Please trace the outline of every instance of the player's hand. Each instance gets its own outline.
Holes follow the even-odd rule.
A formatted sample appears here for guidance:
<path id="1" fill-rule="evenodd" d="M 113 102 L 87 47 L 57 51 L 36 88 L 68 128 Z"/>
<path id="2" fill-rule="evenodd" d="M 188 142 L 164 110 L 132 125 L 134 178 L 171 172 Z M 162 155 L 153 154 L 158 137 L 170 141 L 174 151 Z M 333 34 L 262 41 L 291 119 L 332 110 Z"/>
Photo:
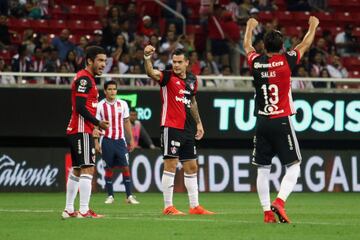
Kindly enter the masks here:
<path id="1" fill-rule="evenodd" d="M 100 144 L 97 142 L 95 142 L 95 149 L 96 153 L 102 154 L 102 152 Z"/>
<path id="2" fill-rule="evenodd" d="M 204 134 L 204 130 L 202 124 L 203 123 L 198 123 L 197 126 L 197 131 L 195 137 L 196 141 L 197 140 L 203 139 L 202 138 Z"/>
<path id="3" fill-rule="evenodd" d="M 130 140 L 128 147 L 128 151 L 131 152 L 135 149 L 135 145 L 134 140 Z"/>
<path id="4" fill-rule="evenodd" d="M 256 28 L 257 24 L 258 26 L 258 21 L 254 18 L 249 18 L 247 22 L 247 26 L 251 27 L 252 29 Z"/>
<path id="5" fill-rule="evenodd" d="M 319 25 L 319 19 L 318 18 L 314 16 L 310 16 L 309 19 L 309 25 L 312 25 L 316 27 Z"/>
<path id="6" fill-rule="evenodd" d="M 99 126 L 100 128 L 106 130 L 109 126 L 109 121 L 100 121 Z"/>
<path id="7" fill-rule="evenodd" d="M 155 48 L 153 46 L 149 45 L 147 45 L 144 50 L 144 56 L 148 56 L 152 55 L 155 51 Z"/>
<path id="8" fill-rule="evenodd" d="M 92 135 L 94 138 L 100 138 L 101 135 L 103 135 L 103 133 L 100 129 L 96 128 L 94 128 Z"/>

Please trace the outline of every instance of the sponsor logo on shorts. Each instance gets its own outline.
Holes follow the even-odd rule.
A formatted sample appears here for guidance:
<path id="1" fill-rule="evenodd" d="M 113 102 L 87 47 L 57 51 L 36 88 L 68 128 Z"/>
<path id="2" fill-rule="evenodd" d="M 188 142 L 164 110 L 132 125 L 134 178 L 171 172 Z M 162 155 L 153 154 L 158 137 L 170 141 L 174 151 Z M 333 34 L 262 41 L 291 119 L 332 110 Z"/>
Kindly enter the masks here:
<path id="1" fill-rule="evenodd" d="M 288 134 L 287 137 L 288 138 L 289 150 L 293 150 L 293 145 L 290 134 Z"/>

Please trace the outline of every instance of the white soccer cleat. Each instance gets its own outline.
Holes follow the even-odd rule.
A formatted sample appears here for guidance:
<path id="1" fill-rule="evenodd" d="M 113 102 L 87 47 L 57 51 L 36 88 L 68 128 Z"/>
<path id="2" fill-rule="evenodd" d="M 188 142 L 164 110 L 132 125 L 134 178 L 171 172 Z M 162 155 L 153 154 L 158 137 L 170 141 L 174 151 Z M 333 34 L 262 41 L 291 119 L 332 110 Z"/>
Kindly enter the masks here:
<path id="1" fill-rule="evenodd" d="M 104 203 L 106 204 L 110 204 L 114 203 L 114 197 L 111 195 L 107 197 Z"/>
<path id="2" fill-rule="evenodd" d="M 66 210 L 65 209 L 62 213 L 62 219 L 75 218 L 78 216 L 78 211 L 75 211 L 71 213 Z"/>
<path id="3" fill-rule="evenodd" d="M 140 202 L 136 200 L 136 198 L 132 195 L 130 195 L 126 200 L 127 203 L 130 204 L 140 204 Z"/>

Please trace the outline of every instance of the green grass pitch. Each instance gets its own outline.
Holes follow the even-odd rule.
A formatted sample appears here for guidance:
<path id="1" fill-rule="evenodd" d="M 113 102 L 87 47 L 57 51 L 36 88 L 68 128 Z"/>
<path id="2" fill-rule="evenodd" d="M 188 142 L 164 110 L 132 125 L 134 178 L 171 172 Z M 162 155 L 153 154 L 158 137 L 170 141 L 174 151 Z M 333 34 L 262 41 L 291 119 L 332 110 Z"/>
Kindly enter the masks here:
<path id="1" fill-rule="evenodd" d="M 99 240 L 114 239 L 127 239 L 131 240 L 144 239 L 204 239 L 208 240 L 247 239 L 262 239 L 319 240 L 342 239 L 351 240 L 360 239 L 360 193 L 295 193 L 291 195 L 286 207 L 293 224 L 263 224 L 263 218 L 256 193 L 200 193 L 200 203 L 210 210 L 217 212 L 217 215 L 209 216 L 161 216 L 162 206 L 162 195 L 158 193 L 148 193 L 136 194 L 141 205 L 128 205 L 124 203 L 124 193 L 117 193 L 114 205 L 104 205 L 105 195 L 102 193 L 97 193 L 92 195 L 91 206 L 96 212 L 107 215 L 105 219 L 73 219 L 61 220 L 60 215 L 64 207 L 65 193 L 0 193 L 0 240 L 30 239 L 38 240 L 95 239 Z M 179 210 L 188 211 L 187 194 L 175 194 L 174 199 L 175 204 Z"/>

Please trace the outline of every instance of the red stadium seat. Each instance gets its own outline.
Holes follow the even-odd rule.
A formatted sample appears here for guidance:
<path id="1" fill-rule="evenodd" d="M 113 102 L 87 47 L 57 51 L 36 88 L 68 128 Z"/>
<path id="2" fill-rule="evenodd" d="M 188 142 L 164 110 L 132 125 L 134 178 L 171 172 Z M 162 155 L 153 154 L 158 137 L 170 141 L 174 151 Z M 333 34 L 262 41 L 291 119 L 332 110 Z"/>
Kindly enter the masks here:
<path id="1" fill-rule="evenodd" d="M 56 34 L 60 33 L 63 29 L 69 28 L 67 26 L 67 23 L 63 20 L 49 20 L 49 26 L 50 26 L 52 31 L 51 32 Z"/>
<path id="2" fill-rule="evenodd" d="M 272 13 L 273 12 L 267 11 L 262 11 L 260 12 L 259 12 L 258 16 L 261 21 L 272 21 L 274 17 Z"/>
<path id="3" fill-rule="evenodd" d="M 9 63 L 12 57 L 10 52 L 7 50 L 4 50 L 0 51 L 0 57 L 4 59 L 5 61 L 5 62 Z"/>
<path id="4" fill-rule="evenodd" d="M 343 57 L 343 63 L 347 70 L 354 71 L 358 71 L 360 68 L 360 57 Z"/>
<path id="5" fill-rule="evenodd" d="M 358 71 L 349 71 L 349 73 L 348 77 L 351 78 L 360 78 L 360 72 Z"/>
<path id="6" fill-rule="evenodd" d="M 359 21 L 359 19 L 357 19 L 354 15 L 349 13 L 350 12 L 337 12 L 336 14 L 335 12 L 335 17 L 337 21 L 342 23 L 342 25 L 349 23 L 355 22 L 354 23 Z"/>
<path id="7" fill-rule="evenodd" d="M 48 31 L 50 27 L 49 26 L 49 22 L 46 20 L 43 19 L 39 20 L 30 20 L 30 23 L 33 28 L 34 28 L 35 32 L 46 32 Z"/>
<path id="8" fill-rule="evenodd" d="M 82 34 L 84 33 L 84 31 L 86 28 L 84 24 L 84 21 L 80 20 L 71 20 L 67 21 L 68 28 L 69 28 L 71 32 L 75 34 L 75 33 Z"/>
<path id="9" fill-rule="evenodd" d="M 30 21 L 27 19 L 23 19 L 9 18 L 8 21 L 8 25 L 9 29 L 22 32 L 22 31 L 26 29 L 31 28 Z"/>
<path id="10" fill-rule="evenodd" d="M 353 35 L 359 38 L 360 38 L 360 27 L 356 27 L 353 31 Z"/>
<path id="11" fill-rule="evenodd" d="M 70 14 L 78 14 L 83 11 L 83 9 L 82 7 L 80 11 L 80 7 L 77 5 L 71 5 L 70 8 Z"/>
<path id="12" fill-rule="evenodd" d="M 286 11 L 277 11 L 273 13 L 274 18 L 277 18 L 279 20 L 279 24 L 282 25 L 293 25 L 292 19 L 293 21 L 293 17 L 291 13 L 292 12 Z"/>
<path id="13" fill-rule="evenodd" d="M 50 15 L 51 15 L 53 19 L 66 19 L 68 14 L 69 13 L 65 12 L 63 7 L 59 5 L 54 5 L 52 9 L 51 7 L 49 10 L 50 11 Z"/>
<path id="14" fill-rule="evenodd" d="M 298 27 L 287 27 L 286 30 L 286 34 L 290 36 L 296 36 L 301 37 L 302 35 L 302 27 L 300 26 L 296 26 Z"/>
<path id="15" fill-rule="evenodd" d="M 314 16 L 318 17 L 320 22 L 320 25 L 324 28 L 330 27 L 333 26 L 336 20 L 334 15 L 333 15 L 329 12 L 316 12 L 318 13 L 314 13 Z"/>
<path id="16" fill-rule="evenodd" d="M 151 0 L 139 0 L 135 3 L 137 3 L 137 12 L 138 12 L 140 16 L 148 15 L 157 20 L 161 15 L 161 9 L 159 5 L 155 2 Z"/>

